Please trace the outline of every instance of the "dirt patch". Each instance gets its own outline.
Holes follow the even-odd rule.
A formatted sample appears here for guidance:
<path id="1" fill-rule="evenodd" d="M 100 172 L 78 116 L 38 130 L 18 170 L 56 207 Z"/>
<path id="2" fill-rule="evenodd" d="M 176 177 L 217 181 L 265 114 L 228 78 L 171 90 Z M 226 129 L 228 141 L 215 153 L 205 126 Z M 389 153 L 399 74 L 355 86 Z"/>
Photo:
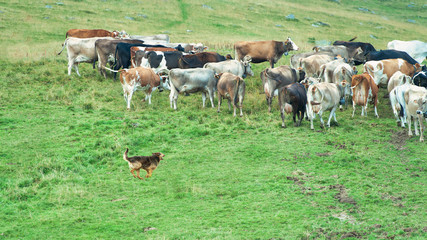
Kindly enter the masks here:
<path id="1" fill-rule="evenodd" d="M 338 199 L 340 203 L 347 203 L 355 205 L 357 205 L 356 201 L 353 198 L 349 197 L 346 189 L 343 185 L 339 184 L 335 185 L 331 185 L 330 184 L 329 189 L 335 189 L 339 191 L 334 197 L 334 198 Z"/>
<path id="2" fill-rule="evenodd" d="M 410 138 L 407 133 L 407 130 L 403 130 L 397 131 L 392 130 L 391 132 L 392 134 L 391 139 L 389 142 L 393 145 L 394 145 L 397 150 L 406 150 L 407 148 L 405 146 L 408 139 Z"/>

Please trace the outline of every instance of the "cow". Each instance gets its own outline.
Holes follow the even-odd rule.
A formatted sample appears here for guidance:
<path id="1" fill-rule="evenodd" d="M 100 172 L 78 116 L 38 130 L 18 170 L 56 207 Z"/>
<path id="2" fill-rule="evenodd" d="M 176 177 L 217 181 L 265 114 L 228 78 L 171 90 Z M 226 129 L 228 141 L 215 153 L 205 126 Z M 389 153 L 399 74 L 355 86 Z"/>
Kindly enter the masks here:
<path id="1" fill-rule="evenodd" d="M 332 44 L 335 46 L 342 45 L 342 46 L 346 46 L 349 52 L 359 51 L 360 52 L 356 55 L 362 55 L 372 51 L 376 51 L 376 50 L 372 44 L 363 42 L 353 42 L 353 41 L 356 37 L 348 41 L 336 41 Z M 354 61 L 355 65 L 359 65 L 364 63 L 364 61 L 363 60 L 359 60 L 355 58 Z M 360 48 L 360 50 L 356 50 L 359 48 Z M 361 49 L 361 53 L 360 51 Z"/>
<path id="2" fill-rule="evenodd" d="M 299 47 L 288 37 L 286 41 L 282 42 L 283 41 L 239 41 L 234 44 L 235 54 L 236 60 L 243 60 L 245 56 L 250 56 L 253 63 L 259 63 L 267 61 L 270 63 L 271 68 L 274 68 L 274 64 L 281 58 L 283 54 L 287 55 L 289 51 L 298 51 Z"/>
<path id="3" fill-rule="evenodd" d="M 377 112 L 378 96 L 378 88 L 377 86 L 369 74 L 364 73 L 357 75 L 353 75 L 351 83 L 351 87 L 353 91 L 353 112 L 352 117 L 354 117 L 356 105 L 362 106 L 361 116 L 367 116 L 367 108 L 369 100 L 372 100 L 374 107 L 375 116 L 378 118 L 379 116 Z"/>
<path id="4" fill-rule="evenodd" d="M 267 68 L 260 73 L 260 77 L 263 85 L 269 112 L 271 112 L 271 106 L 274 95 L 275 90 L 276 90 L 289 84 L 301 81 L 305 78 L 305 73 L 302 71 L 298 71 L 288 66 L 283 65 L 275 68 Z"/>
<path id="5" fill-rule="evenodd" d="M 158 35 L 147 36 L 135 35 L 131 35 L 130 38 L 133 39 L 141 40 L 145 42 L 156 43 L 168 43 L 170 42 L 170 38 L 169 35 L 165 34 L 156 34 Z"/>
<path id="6" fill-rule="evenodd" d="M 411 82 L 411 77 L 402 73 L 403 72 L 397 71 L 391 77 L 388 83 L 387 90 L 390 93 L 396 86 Z"/>
<path id="7" fill-rule="evenodd" d="M 417 69 L 413 65 L 402 59 L 387 59 L 389 60 L 373 61 L 369 61 L 364 64 L 364 72 L 367 72 L 378 86 L 383 85 L 387 86 L 390 78 L 395 72 L 400 71 L 404 74 L 412 77 Z"/>
<path id="8" fill-rule="evenodd" d="M 179 60 L 178 64 L 179 68 L 183 69 L 194 68 L 203 68 L 203 67 L 206 63 L 213 62 L 219 62 L 227 60 L 227 57 L 221 55 L 215 52 L 203 52 L 199 53 L 186 55 L 183 55 Z"/>
<path id="9" fill-rule="evenodd" d="M 125 43 L 118 43 L 115 50 L 114 59 L 115 59 L 114 70 L 117 70 L 121 68 L 127 68 L 131 65 L 130 48 L 133 47 L 137 46 L 144 47 L 163 47 L 163 45 L 150 45 L 135 43 L 137 44 Z M 114 79 L 116 79 L 116 75 L 114 72 Z"/>
<path id="10" fill-rule="evenodd" d="M 245 93 L 245 82 L 242 77 L 236 75 L 232 73 L 227 72 L 223 73 L 217 74 L 214 76 L 219 79 L 217 84 L 218 98 L 218 109 L 217 111 L 219 114 L 222 98 L 227 98 L 228 102 L 229 110 L 231 110 L 231 106 L 230 102 L 232 102 L 234 111 L 233 112 L 233 116 L 236 117 L 236 113 L 237 103 L 239 103 L 240 117 L 244 116 L 243 115 L 242 108 L 242 104 L 244 99 Z"/>
<path id="11" fill-rule="evenodd" d="M 113 38 L 109 37 L 102 37 L 84 38 L 80 38 L 68 37 L 64 43 L 64 47 L 67 47 L 68 63 L 68 75 L 71 75 L 71 71 L 73 67 L 74 67 L 78 76 L 81 76 L 78 70 L 78 64 L 82 62 L 92 63 L 96 62 L 98 58 L 95 49 L 95 42 L 100 39 L 113 40 Z M 62 50 L 57 54 L 61 54 Z"/>
<path id="12" fill-rule="evenodd" d="M 397 124 L 398 126 L 400 125 L 403 129 L 405 126 L 407 116 L 406 111 L 406 103 L 404 98 L 404 94 L 411 85 L 410 83 L 407 83 L 394 87 L 389 94 L 389 98 L 392 109 L 396 119 Z"/>
<path id="13" fill-rule="evenodd" d="M 111 32 L 107 30 L 101 29 L 71 29 L 66 32 L 66 38 L 70 37 L 81 38 L 103 37 L 122 38 L 126 37 L 126 32 L 122 31 L 122 32 L 115 31 Z"/>
<path id="14" fill-rule="evenodd" d="M 421 71 L 415 73 L 412 79 L 413 84 L 419 86 L 426 88 L 427 88 L 427 68 L 424 64 L 422 67 Z"/>
<path id="15" fill-rule="evenodd" d="M 157 69 L 154 71 L 159 71 L 162 69 L 167 69 L 172 70 L 170 69 L 178 68 L 178 63 L 179 59 L 183 56 L 183 53 L 178 51 L 165 52 L 159 51 L 147 51 L 149 52 L 140 51 L 136 52 L 136 53 L 134 61 L 136 66 L 143 66 L 152 68 Z"/>
<path id="16" fill-rule="evenodd" d="M 412 136 L 411 125 L 411 117 L 414 118 L 415 135 L 420 135 L 420 140 L 418 141 L 422 142 L 424 141 L 423 134 L 424 130 L 423 121 L 425 118 L 427 121 L 427 89 L 420 87 L 412 85 L 407 90 L 404 94 L 404 98 L 406 103 L 406 108 L 408 128 L 408 136 Z M 417 122 L 420 126 L 420 134 L 418 133 Z"/>
<path id="17" fill-rule="evenodd" d="M 321 72 L 321 68 L 320 70 L 321 65 L 322 65 L 334 60 L 334 57 L 329 55 L 320 54 L 318 55 L 314 55 L 304 58 L 300 59 L 300 66 L 304 71 L 308 77 L 319 77 Z"/>
<path id="18" fill-rule="evenodd" d="M 160 93 L 165 89 L 170 90 L 169 84 L 167 80 L 168 76 L 160 75 L 163 73 L 155 73 L 151 68 L 138 67 L 130 69 L 114 70 L 104 67 L 107 70 L 120 73 L 120 81 L 123 88 L 124 94 L 124 98 L 126 102 L 127 106 L 127 110 L 130 110 L 130 105 L 132 97 L 134 92 L 138 90 L 143 90 L 146 94 L 144 102 L 148 99 L 149 104 L 151 104 L 151 94 L 158 88 Z"/>
<path id="19" fill-rule="evenodd" d="M 301 59 L 314 55 L 329 55 L 333 57 L 335 57 L 335 56 L 332 52 L 322 51 L 316 52 L 312 51 L 312 52 L 301 53 L 292 55 L 290 59 L 290 66 L 295 69 L 297 69 L 302 66 L 300 66 L 300 59 Z"/>
<path id="20" fill-rule="evenodd" d="M 322 64 L 319 69 L 320 73 L 318 77 L 323 81 L 321 82 L 328 82 L 332 83 L 333 81 L 333 74 L 336 68 L 337 67 L 341 64 L 346 63 L 346 60 L 343 58 L 336 58 L 335 60 Z"/>
<path id="21" fill-rule="evenodd" d="M 96 41 L 95 42 L 95 49 L 98 59 L 98 69 L 101 75 L 105 78 L 107 78 L 107 76 L 104 68 L 107 64 L 109 62 L 111 67 L 114 64 L 115 60 L 114 56 L 116 49 L 118 43 L 140 44 L 142 44 L 145 42 L 138 40 L 125 39 L 115 40 L 100 39 Z"/>
<path id="22" fill-rule="evenodd" d="M 235 60 L 230 60 L 219 62 L 211 63 L 207 63 L 202 67 L 205 68 L 209 68 L 215 71 L 216 75 L 217 74 L 228 72 L 238 76 L 242 78 L 246 78 L 247 75 L 251 76 L 255 75 L 254 74 L 251 68 L 251 63 L 250 65 L 251 60 L 250 56 L 246 56 L 243 61 Z"/>
<path id="23" fill-rule="evenodd" d="M 355 61 L 357 61 L 365 63 L 369 61 L 377 61 L 391 59 L 403 59 L 412 65 L 413 65 L 418 68 L 420 65 L 417 61 L 412 58 L 408 53 L 402 51 L 392 50 L 382 50 L 378 51 L 372 51 L 356 55 L 354 58 Z"/>
<path id="24" fill-rule="evenodd" d="M 394 41 L 390 41 L 387 45 L 387 48 L 390 49 L 396 50 L 403 51 L 407 53 L 418 62 L 421 63 L 426 59 L 427 55 L 427 42 L 423 42 L 418 40 L 408 41 L 392 40 Z"/>
<path id="25" fill-rule="evenodd" d="M 136 63 L 135 58 L 137 52 L 143 52 L 158 51 L 162 52 L 171 51 L 178 51 L 178 50 L 174 48 L 162 47 L 142 47 L 134 46 L 136 47 L 131 47 L 130 50 L 131 67 L 136 67 Z M 140 54 L 139 56 L 141 56 Z"/>
<path id="26" fill-rule="evenodd" d="M 307 91 L 307 114 L 310 120 L 311 129 L 314 130 L 313 121 L 315 114 L 319 115 L 321 123 L 321 128 L 324 128 L 324 122 L 322 116 L 324 112 L 330 110 L 329 118 L 327 123 L 327 127 L 330 127 L 330 122 L 333 116 L 336 123 L 337 121 L 335 112 L 339 105 L 340 99 L 344 97 L 344 87 L 339 84 L 321 82 L 321 83 L 310 85 Z"/>
<path id="27" fill-rule="evenodd" d="M 316 52 L 330 52 L 335 56 L 339 56 L 347 61 L 350 59 L 349 52 L 347 48 L 348 47 L 338 45 L 336 46 L 317 46 L 313 47 L 313 50 Z M 353 57 L 355 56 L 351 56 L 351 58 Z"/>
<path id="28" fill-rule="evenodd" d="M 347 103 L 350 98 L 351 94 L 351 91 L 350 87 L 353 75 L 357 74 L 357 69 L 354 65 L 353 67 L 346 63 L 342 63 L 336 67 L 332 75 L 332 83 L 338 84 L 341 83 L 345 86 L 345 95 L 344 99 L 340 100 L 340 111 L 344 110 L 343 109 L 343 104 L 347 109 Z"/>
<path id="29" fill-rule="evenodd" d="M 208 49 L 209 48 L 205 46 L 201 43 L 165 43 L 161 44 L 167 47 L 174 48 L 175 48 L 179 51 L 184 51 L 182 52 L 193 54 L 197 53 L 202 52 Z"/>
<path id="30" fill-rule="evenodd" d="M 169 79 L 171 91 L 169 96 L 170 100 L 171 108 L 177 109 L 177 104 L 178 94 L 182 92 L 187 93 L 202 92 L 203 109 L 205 107 L 206 93 L 209 95 L 210 101 L 213 109 L 214 107 L 214 92 L 216 88 L 217 82 L 217 78 L 215 78 L 215 72 L 211 69 L 204 68 L 184 69 L 177 69 L 179 68 L 170 70 L 169 75 Z"/>
<path id="31" fill-rule="evenodd" d="M 282 128 L 286 128 L 284 121 L 285 117 L 284 113 L 286 109 L 285 109 L 288 103 L 291 106 L 293 117 L 294 126 L 300 126 L 306 110 L 307 99 L 306 90 L 304 85 L 300 83 L 293 83 L 280 89 L 279 90 L 279 106 L 281 114 L 282 122 Z M 298 115 L 299 122 L 296 121 L 296 115 Z M 289 110 L 286 111 L 289 113 Z"/>

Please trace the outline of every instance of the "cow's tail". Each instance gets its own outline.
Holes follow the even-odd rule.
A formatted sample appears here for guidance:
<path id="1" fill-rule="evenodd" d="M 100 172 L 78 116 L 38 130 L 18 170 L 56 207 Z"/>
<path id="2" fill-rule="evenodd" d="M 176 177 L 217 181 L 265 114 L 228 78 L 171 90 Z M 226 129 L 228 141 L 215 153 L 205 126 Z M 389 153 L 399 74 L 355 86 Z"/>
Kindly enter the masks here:
<path id="1" fill-rule="evenodd" d="M 357 37 L 356 35 L 355 37 L 354 37 L 348 41 L 350 42 L 354 41 Z"/>
<path id="2" fill-rule="evenodd" d="M 236 79 L 236 83 L 234 89 L 234 97 L 233 102 L 234 100 L 234 105 L 236 105 L 238 101 L 239 98 L 238 97 L 239 85 L 241 84 L 241 80 L 240 77 L 237 77 Z"/>
<path id="3" fill-rule="evenodd" d="M 127 154 L 129 150 L 128 148 L 127 148 L 123 155 L 123 158 L 124 160 L 129 162 L 129 158 L 128 158 Z"/>
<path id="4" fill-rule="evenodd" d="M 103 66 L 101 67 L 112 72 L 116 73 L 125 71 L 128 69 L 114 70 L 109 68 L 105 66 Z"/>
<path id="5" fill-rule="evenodd" d="M 60 55 L 65 48 L 67 44 L 67 40 L 66 38 L 63 44 L 62 43 L 63 48 L 61 50 L 57 55 Z"/>

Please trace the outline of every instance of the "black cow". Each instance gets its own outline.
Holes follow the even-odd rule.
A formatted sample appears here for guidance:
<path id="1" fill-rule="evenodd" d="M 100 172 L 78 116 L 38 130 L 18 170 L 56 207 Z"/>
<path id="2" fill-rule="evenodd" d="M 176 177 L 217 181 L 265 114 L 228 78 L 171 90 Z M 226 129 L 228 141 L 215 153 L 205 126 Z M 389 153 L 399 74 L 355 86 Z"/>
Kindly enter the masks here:
<path id="1" fill-rule="evenodd" d="M 285 128 L 284 117 L 285 119 L 284 113 L 286 104 L 290 104 L 292 107 L 294 126 L 300 126 L 306 109 L 307 99 L 306 90 L 303 84 L 299 83 L 293 83 L 280 89 L 279 90 L 279 103 L 282 121 L 282 127 Z M 297 113 L 299 121 L 296 123 L 296 117 Z M 287 112 L 290 113 L 290 109 L 286 109 Z"/>
<path id="2" fill-rule="evenodd" d="M 232 57 L 228 54 L 226 57 L 219 54 L 215 52 L 202 52 L 200 53 L 193 54 L 187 55 L 183 55 L 179 60 L 178 64 L 180 69 L 197 68 L 203 68 L 204 65 L 209 62 L 219 62 L 224 61 L 231 58 Z"/>
<path id="3" fill-rule="evenodd" d="M 413 78 L 412 80 L 414 85 L 420 86 L 426 88 L 427 88 L 427 67 L 424 65 L 420 71 L 414 74 Z"/>
<path id="4" fill-rule="evenodd" d="M 409 63 L 413 65 L 417 64 L 418 62 L 411 57 L 408 53 L 402 51 L 387 49 L 389 50 L 372 51 L 362 54 L 357 55 L 355 56 L 355 60 L 364 62 L 371 61 L 376 61 L 390 59 L 395 59 L 400 58 L 405 60 Z"/>
<path id="5" fill-rule="evenodd" d="M 332 44 L 335 45 L 341 45 L 346 46 L 349 52 L 354 52 L 357 48 L 361 47 L 359 48 L 364 52 L 361 54 L 365 54 L 372 51 L 376 51 L 376 50 L 372 44 L 363 42 L 353 42 L 353 41 L 356 37 L 348 41 L 336 41 Z M 357 65 L 358 65 L 365 63 L 357 60 L 357 59 L 353 62 Z"/>
<path id="6" fill-rule="evenodd" d="M 147 52 L 141 51 L 137 51 L 135 55 L 135 60 L 136 66 L 141 66 L 155 68 L 163 67 L 165 66 L 161 66 L 163 59 L 166 63 L 166 66 L 168 70 L 175 68 L 179 68 L 178 63 L 179 59 L 183 56 L 183 53 L 178 51 L 173 51 L 161 52 L 151 51 Z M 149 65 L 146 64 L 148 63 Z"/>
<path id="7" fill-rule="evenodd" d="M 115 55 L 114 54 L 115 61 L 114 70 L 118 70 L 121 68 L 128 68 L 131 64 L 131 57 L 130 48 L 133 47 L 166 47 L 162 45 L 138 44 L 122 43 L 118 43 L 116 48 Z M 116 73 L 114 73 L 114 79 L 116 79 Z"/>

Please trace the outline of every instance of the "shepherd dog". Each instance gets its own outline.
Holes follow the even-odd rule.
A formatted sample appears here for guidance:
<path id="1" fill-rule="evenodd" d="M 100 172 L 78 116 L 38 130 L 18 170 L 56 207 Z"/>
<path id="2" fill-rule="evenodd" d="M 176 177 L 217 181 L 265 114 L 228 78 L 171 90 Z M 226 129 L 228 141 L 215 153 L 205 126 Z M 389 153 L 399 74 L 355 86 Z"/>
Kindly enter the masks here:
<path id="1" fill-rule="evenodd" d="M 151 177 L 152 173 L 157 167 L 165 155 L 159 152 L 153 153 L 152 152 L 152 156 L 138 156 L 128 157 L 127 154 L 129 150 L 128 147 L 124 153 L 123 158 L 123 159 L 128 162 L 129 166 L 131 170 L 130 171 L 135 178 L 140 178 L 138 179 L 144 180 L 144 178 L 140 176 L 140 168 L 144 169 L 147 173 L 146 178 L 147 178 Z M 134 174 L 135 170 L 137 173 L 137 175 Z"/>

